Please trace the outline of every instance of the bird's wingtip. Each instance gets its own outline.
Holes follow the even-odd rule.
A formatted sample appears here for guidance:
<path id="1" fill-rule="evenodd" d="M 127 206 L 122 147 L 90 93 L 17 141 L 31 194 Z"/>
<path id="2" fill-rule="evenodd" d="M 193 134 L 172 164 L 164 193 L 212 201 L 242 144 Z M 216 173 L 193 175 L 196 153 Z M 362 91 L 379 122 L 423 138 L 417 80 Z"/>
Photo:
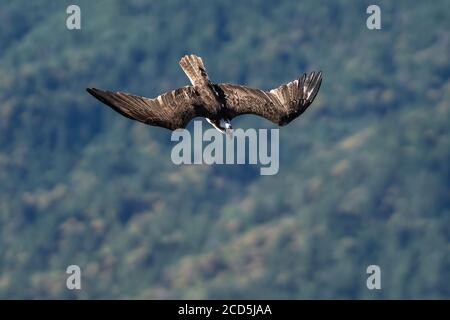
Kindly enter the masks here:
<path id="1" fill-rule="evenodd" d="M 98 89 L 92 87 L 88 87 L 87 89 L 86 87 L 86 91 L 90 94 L 95 96 L 95 95 L 98 91 Z"/>

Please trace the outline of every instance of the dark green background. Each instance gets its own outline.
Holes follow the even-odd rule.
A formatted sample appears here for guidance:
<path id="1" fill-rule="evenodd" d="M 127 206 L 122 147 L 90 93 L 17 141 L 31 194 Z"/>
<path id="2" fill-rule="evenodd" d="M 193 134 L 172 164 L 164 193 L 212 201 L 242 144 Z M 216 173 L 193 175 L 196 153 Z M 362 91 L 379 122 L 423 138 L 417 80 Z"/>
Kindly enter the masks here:
<path id="1" fill-rule="evenodd" d="M 0 298 L 450 298 L 450 137 L 449 133 L 450 69 L 450 13 L 448 1 L 211 1 L 16 1 L 0 3 Z M 187 52 L 202 56 L 212 79 L 269 89 L 294 79 L 307 70 L 321 69 L 325 77 L 317 99 L 303 116 L 280 130 L 280 172 L 274 176 L 260 176 L 258 166 L 174 166 L 170 160 L 170 132 L 129 121 L 99 103 L 84 91 L 89 86 L 150 96 L 189 84 L 177 61 Z M 82 271 L 82 291 L 68 291 L 65 286 L 67 265 L 78 264 Z M 66 30 L 66 7 L 74 2 L 81 7 L 82 31 Z M 366 266 L 378 264 L 382 271 L 382 290 L 372 292 L 366 288 Z M 373 31 L 366 29 L 367 5 L 379 4 L 382 11 L 382 29 Z M 234 121 L 235 128 L 273 128 L 271 122 L 247 115 Z"/>

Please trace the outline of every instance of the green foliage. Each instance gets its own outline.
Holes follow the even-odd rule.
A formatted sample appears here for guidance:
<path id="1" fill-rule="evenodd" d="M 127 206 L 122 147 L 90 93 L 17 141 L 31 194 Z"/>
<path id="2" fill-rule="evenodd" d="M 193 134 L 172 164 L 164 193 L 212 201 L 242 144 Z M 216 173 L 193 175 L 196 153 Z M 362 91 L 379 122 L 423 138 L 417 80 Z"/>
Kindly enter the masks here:
<path id="1" fill-rule="evenodd" d="M 450 139 L 449 130 L 450 72 L 449 17 L 448 2 L 381 2 L 382 30 L 370 31 L 366 27 L 368 1 L 224 1 L 78 1 L 82 11 L 82 31 L 68 31 L 65 25 L 67 1 L 13 1 L 2 4 L 0 11 L 0 290 L 1 298 L 450 298 Z M 153 96 L 189 83 L 178 65 L 180 56 L 193 52 L 203 57 L 211 77 L 218 82 L 232 82 L 269 89 L 296 78 L 303 72 L 321 68 L 324 74 L 324 84 L 313 106 L 301 117 L 280 131 L 280 173 L 274 176 L 260 176 L 254 166 L 174 166 L 170 160 L 170 132 L 126 120 L 88 96 L 84 90 L 89 86 Z M 77 263 L 82 269 L 82 291 L 72 292 L 65 288 L 66 266 Z M 366 289 L 366 267 L 374 263 L 382 268 L 382 290 L 376 292 Z M 236 118 L 235 127 L 271 127 L 268 121 L 253 117 Z"/>

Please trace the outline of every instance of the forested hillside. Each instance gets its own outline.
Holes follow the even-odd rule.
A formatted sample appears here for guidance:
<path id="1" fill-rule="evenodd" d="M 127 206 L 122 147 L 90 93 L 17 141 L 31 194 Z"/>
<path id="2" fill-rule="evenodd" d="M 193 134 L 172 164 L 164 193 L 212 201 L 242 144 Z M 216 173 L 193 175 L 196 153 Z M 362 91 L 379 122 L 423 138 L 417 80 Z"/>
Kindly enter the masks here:
<path id="1" fill-rule="evenodd" d="M 377 1 L 382 13 L 382 30 L 369 30 L 366 25 L 368 1 L 141 1 L 35 1 L 15 0 L 0 3 L 0 298 L 139 298 L 450 298 L 450 33 L 449 1 Z M 188 52 L 202 56 L 213 81 L 237 83 L 264 89 L 274 88 L 312 70 L 323 70 L 324 80 L 317 99 L 304 115 L 280 130 L 280 171 L 275 176 L 260 176 L 258 165 L 174 165 L 169 158 L 173 144 L 168 130 L 146 126 L 120 116 L 88 95 L 84 88 L 92 86 L 153 97 L 189 83 L 177 61 Z M 66 267 L 75 263 L 82 269 L 82 291 L 66 289 Z M 75 3 L 81 7 L 82 30 L 66 29 L 66 6 Z M 366 286 L 366 266 L 379 265 L 382 271 L 382 289 L 370 291 Z M 245 115 L 234 120 L 235 128 L 274 128 L 268 120 Z"/>

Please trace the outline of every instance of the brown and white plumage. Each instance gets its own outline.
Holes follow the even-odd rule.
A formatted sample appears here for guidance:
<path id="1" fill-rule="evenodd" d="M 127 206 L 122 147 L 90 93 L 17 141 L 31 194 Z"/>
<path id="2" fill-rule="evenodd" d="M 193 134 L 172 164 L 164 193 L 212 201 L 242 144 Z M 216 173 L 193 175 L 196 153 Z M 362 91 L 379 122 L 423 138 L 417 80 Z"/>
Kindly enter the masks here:
<path id="1" fill-rule="evenodd" d="M 322 78 L 321 72 L 305 74 L 299 79 L 269 91 L 265 91 L 234 84 L 213 84 L 209 79 L 202 59 L 193 55 L 181 58 L 180 65 L 193 85 L 177 89 L 161 95 L 154 99 L 142 97 L 120 92 L 110 92 L 88 87 L 87 91 L 96 98 L 124 116 L 150 125 L 162 127 L 172 130 L 185 127 L 194 117 L 205 117 L 215 127 L 222 132 L 231 127 L 230 120 L 242 114 L 254 114 L 265 118 L 281 126 L 285 125 L 303 113 L 313 101 L 320 89 Z M 224 122 L 229 124 L 224 127 Z"/>
<path id="2" fill-rule="evenodd" d="M 184 128 L 195 116 L 207 116 L 208 112 L 203 108 L 193 87 L 186 86 L 161 95 L 154 99 L 137 96 L 126 93 L 105 91 L 93 88 L 88 88 L 87 91 L 99 100 L 124 116 L 150 125 L 162 127 L 172 130 L 179 128 Z"/>
<path id="3" fill-rule="evenodd" d="M 239 85 L 229 84 L 218 84 L 219 88 L 224 92 L 227 103 L 227 110 L 230 119 L 243 114 L 254 114 L 265 118 L 280 126 L 285 125 L 297 117 L 305 111 L 313 101 L 317 94 L 321 84 L 321 73 L 312 72 L 308 75 L 304 74 L 301 78 L 279 87 L 268 92 Z"/>

